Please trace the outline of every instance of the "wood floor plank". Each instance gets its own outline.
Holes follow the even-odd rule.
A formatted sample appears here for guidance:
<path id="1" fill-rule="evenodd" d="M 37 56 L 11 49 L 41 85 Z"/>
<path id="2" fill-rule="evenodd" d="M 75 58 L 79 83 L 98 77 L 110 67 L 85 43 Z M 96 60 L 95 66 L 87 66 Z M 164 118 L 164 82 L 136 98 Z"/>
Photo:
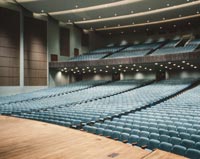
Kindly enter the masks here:
<path id="1" fill-rule="evenodd" d="M 140 159 L 150 153 L 149 152 L 136 147 L 116 141 L 103 137 L 80 131 L 51 124 L 29 120 L 2 116 L 0 116 L 0 159 L 51 159 L 108 159 L 112 158 L 119 159 Z"/>
<path id="2" fill-rule="evenodd" d="M 149 154 L 145 157 L 142 159 L 188 159 L 184 157 L 182 156 L 181 156 L 171 153 L 157 149 L 155 151 Z"/>

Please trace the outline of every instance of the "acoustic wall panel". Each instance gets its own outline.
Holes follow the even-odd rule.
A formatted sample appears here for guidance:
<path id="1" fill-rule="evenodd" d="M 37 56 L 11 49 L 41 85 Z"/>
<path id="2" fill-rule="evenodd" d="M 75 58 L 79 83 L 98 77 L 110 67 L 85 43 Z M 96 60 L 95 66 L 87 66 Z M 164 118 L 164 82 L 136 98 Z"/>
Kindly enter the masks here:
<path id="1" fill-rule="evenodd" d="M 44 21 L 36 19 L 29 17 L 25 17 L 24 20 L 24 68 L 25 86 L 42 86 L 47 85 L 47 25 L 46 21 Z"/>
<path id="2" fill-rule="evenodd" d="M 19 12 L 3 8 L 0 8 L 0 86 L 18 86 L 19 84 L 19 45 L 20 27 L 20 17 Z"/>
<path id="3" fill-rule="evenodd" d="M 60 28 L 60 54 L 61 56 L 65 56 L 69 57 L 70 55 L 70 30 L 66 28 Z"/>

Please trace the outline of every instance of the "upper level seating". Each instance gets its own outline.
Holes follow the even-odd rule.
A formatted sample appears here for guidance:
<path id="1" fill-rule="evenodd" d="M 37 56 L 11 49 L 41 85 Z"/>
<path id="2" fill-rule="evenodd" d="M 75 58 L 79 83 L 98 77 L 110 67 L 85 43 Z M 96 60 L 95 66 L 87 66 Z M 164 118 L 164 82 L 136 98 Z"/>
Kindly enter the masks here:
<path id="1" fill-rule="evenodd" d="M 152 150 L 156 148 L 186 156 L 193 159 L 199 159 L 200 155 L 200 118 L 199 113 L 200 109 L 199 105 L 200 101 L 200 86 L 199 86 L 166 101 L 156 105 L 140 111 L 136 111 L 135 113 L 130 113 L 127 115 L 123 115 L 119 118 L 115 117 L 112 121 L 107 119 L 103 124 L 94 124 L 94 126 L 85 126 L 85 129 L 90 132 L 104 135 L 105 136 L 110 136 L 113 138 L 117 138 L 122 141 L 137 144 L 139 146 L 147 148 Z M 169 86 L 175 86 L 179 83 L 175 83 L 172 82 Z"/>
<path id="2" fill-rule="evenodd" d="M 184 44 L 186 45 L 182 47 L 176 47 L 176 45 L 180 42 L 176 40 L 177 41 L 172 41 L 167 44 L 163 47 L 157 50 L 150 55 L 160 55 L 171 54 L 186 53 L 192 52 L 196 50 L 197 47 L 198 49 L 199 43 L 200 45 L 198 38 L 197 40 L 193 40 L 188 43 Z"/>
<path id="3" fill-rule="evenodd" d="M 107 48 L 103 48 L 91 51 L 91 52 L 85 54 L 79 55 L 81 56 L 74 57 L 68 60 L 73 61 L 82 61 L 93 60 L 97 60 L 102 58 L 110 53 L 113 53 L 118 51 L 124 47 L 109 47 Z"/>
<path id="4" fill-rule="evenodd" d="M 130 46 L 126 48 L 119 52 L 113 54 L 107 57 L 107 59 L 116 58 L 124 58 L 131 57 L 144 56 L 150 52 L 151 50 L 156 49 L 159 45 L 160 47 L 160 43 L 153 43 L 149 44 L 142 44 Z"/>

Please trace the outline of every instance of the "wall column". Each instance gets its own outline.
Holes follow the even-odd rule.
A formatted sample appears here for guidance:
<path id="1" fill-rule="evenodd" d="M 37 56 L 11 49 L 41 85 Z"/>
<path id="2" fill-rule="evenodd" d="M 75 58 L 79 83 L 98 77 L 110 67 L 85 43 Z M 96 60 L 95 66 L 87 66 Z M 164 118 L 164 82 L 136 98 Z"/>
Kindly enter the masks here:
<path id="1" fill-rule="evenodd" d="M 24 21 L 23 14 L 23 10 L 21 10 L 20 13 L 20 87 L 24 87 Z"/>

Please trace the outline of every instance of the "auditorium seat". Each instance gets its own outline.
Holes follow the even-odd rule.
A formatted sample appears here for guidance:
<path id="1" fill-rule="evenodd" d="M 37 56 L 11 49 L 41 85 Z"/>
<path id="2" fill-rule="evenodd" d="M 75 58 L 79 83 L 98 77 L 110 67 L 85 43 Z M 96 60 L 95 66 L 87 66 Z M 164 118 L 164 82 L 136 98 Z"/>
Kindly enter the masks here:
<path id="1" fill-rule="evenodd" d="M 186 157 L 190 158 L 191 159 L 199 159 L 200 157 L 200 151 L 195 149 L 189 148 L 186 152 Z"/>

